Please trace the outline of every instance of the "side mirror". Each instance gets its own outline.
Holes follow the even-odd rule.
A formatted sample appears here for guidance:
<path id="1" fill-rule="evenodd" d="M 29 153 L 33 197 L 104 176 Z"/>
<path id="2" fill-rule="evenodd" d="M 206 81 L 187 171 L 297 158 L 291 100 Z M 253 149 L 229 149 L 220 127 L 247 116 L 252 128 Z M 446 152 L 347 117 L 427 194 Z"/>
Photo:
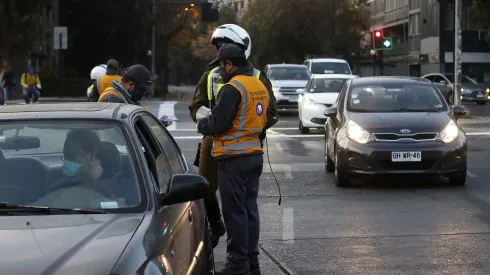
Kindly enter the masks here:
<path id="1" fill-rule="evenodd" d="M 296 93 L 299 94 L 304 94 L 305 90 L 306 89 L 296 89 Z"/>
<path id="2" fill-rule="evenodd" d="M 337 114 L 337 108 L 335 107 L 330 107 L 326 109 L 325 108 L 324 115 L 327 117 L 331 118 L 336 116 Z"/>
<path id="3" fill-rule="evenodd" d="M 198 175 L 182 174 L 177 174 L 172 176 L 166 193 L 160 194 L 160 200 L 161 204 L 166 205 L 170 205 L 192 201 L 202 199 L 208 190 L 208 184 L 207 180 L 203 177 Z"/>
<path id="4" fill-rule="evenodd" d="M 445 85 L 447 85 L 447 82 L 444 80 L 442 80 L 438 83 Z"/>
<path id="5" fill-rule="evenodd" d="M 465 115 L 468 114 L 468 110 L 463 106 L 459 106 L 461 105 L 457 106 L 454 106 L 452 110 L 453 112 L 453 114 L 456 120 Z"/>

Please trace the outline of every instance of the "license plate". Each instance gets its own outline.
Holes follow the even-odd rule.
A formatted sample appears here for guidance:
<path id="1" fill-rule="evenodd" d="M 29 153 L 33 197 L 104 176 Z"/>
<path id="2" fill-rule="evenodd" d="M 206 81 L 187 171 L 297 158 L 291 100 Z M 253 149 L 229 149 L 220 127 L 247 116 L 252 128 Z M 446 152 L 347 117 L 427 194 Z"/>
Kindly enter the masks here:
<path id="1" fill-rule="evenodd" d="M 290 97 L 289 100 L 289 102 L 298 102 L 298 97 Z"/>
<path id="2" fill-rule="evenodd" d="M 477 98 L 483 98 L 485 96 L 483 94 L 479 94 L 478 93 Z"/>
<path id="3" fill-rule="evenodd" d="M 415 151 L 417 152 L 392 152 L 392 162 L 420 162 L 421 160 L 421 152 L 419 151 Z"/>

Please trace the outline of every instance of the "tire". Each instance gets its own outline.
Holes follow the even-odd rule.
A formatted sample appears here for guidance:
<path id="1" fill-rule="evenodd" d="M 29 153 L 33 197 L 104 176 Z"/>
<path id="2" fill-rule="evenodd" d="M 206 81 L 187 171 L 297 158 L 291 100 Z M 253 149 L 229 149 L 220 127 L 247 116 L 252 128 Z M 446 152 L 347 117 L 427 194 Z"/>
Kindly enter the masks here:
<path id="1" fill-rule="evenodd" d="M 350 181 L 349 177 L 343 172 L 339 171 L 338 162 L 338 155 L 339 154 L 335 153 L 335 160 L 334 164 L 335 166 L 334 170 L 335 176 L 335 183 L 336 187 L 346 187 L 349 185 Z"/>
<path id="2" fill-rule="evenodd" d="M 205 221 L 206 226 L 205 235 L 204 246 L 203 251 L 204 249 L 203 259 L 201 265 L 200 275 L 211 275 L 215 274 L 215 268 L 214 253 L 211 242 L 211 231 L 208 223 L 206 218 Z"/>
<path id="3" fill-rule="evenodd" d="M 479 105 L 484 105 L 488 102 L 484 100 L 480 100 L 475 102 Z"/>
<path id="4" fill-rule="evenodd" d="M 325 155 L 324 159 L 325 163 L 325 168 L 327 173 L 331 173 L 335 172 L 335 164 L 333 160 L 328 156 L 328 152 L 329 144 L 328 146 L 327 136 L 325 132 L 325 149 L 324 151 Z"/>
<path id="5" fill-rule="evenodd" d="M 299 121 L 299 125 L 298 127 L 302 135 L 303 134 L 308 134 L 309 132 L 309 128 L 305 127 L 304 128 L 302 123 L 300 119 Z"/>
<path id="6" fill-rule="evenodd" d="M 446 98 L 448 105 L 453 106 L 454 104 L 454 96 L 452 91 L 451 90 L 448 94 L 447 99 Z"/>
<path id="7" fill-rule="evenodd" d="M 450 185 L 455 186 L 465 186 L 466 184 L 467 175 L 467 171 L 465 168 L 464 170 L 457 172 L 454 173 L 448 176 L 448 180 Z"/>

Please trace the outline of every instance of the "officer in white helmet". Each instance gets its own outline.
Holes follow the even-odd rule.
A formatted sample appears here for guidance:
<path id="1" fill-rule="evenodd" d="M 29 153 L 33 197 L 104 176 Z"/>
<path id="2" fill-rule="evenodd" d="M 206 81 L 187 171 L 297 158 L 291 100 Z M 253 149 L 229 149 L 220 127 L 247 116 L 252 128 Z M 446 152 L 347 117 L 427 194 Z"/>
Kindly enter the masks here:
<path id="1" fill-rule="evenodd" d="M 213 136 L 204 136 L 199 146 L 194 165 L 199 166 L 199 175 L 205 177 L 209 183 L 210 191 L 204 199 L 205 206 L 212 233 L 213 248 L 217 245 L 220 237 L 226 233 L 220 210 L 216 193 L 218 183 L 217 178 L 217 165 L 211 154 L 213 143 Z M 193 98 L 189 107 L 191 117 L 196 122 L 200 119 L 210 114 L 215 104 L 215 97 L 224 84 L 218 66 L 212 65 L 206 70 L 199 81 Z M 242 48 L 245 52 L 246 58 L 249 59 L 251 52 L 252 46 L 250 37 L 246 30 L 235 24 L 224 24 L 215 29 L 211 41 L 218 51 L 220 47 L 226 44 L 232 43 Z M 272 85 L 266 75 L 266 74 L 254 68 L 250 65 L 250 73 L 256 77 L 264 84 L 268 91 L 270 99 L 270 104 L 267 116 L 267 124 L 261 135 L 261 143 L 265 138 L 266 130 L 274 125 L 278 121 L 277 110 L 275 103 L 275 98 L 272 89 Z M 261 274 L 258 263 L 258 246 L 251 252 L 250 259 L 250 274 L 255 275 Z"/>
<path id="2" fill-rule="evenodd" d="M 98 94 L 96 94 L 92 93 L 93 90 L 96 84 L 98 79 L 106 74 L 106 65 L 104 64 L 100 64 L 93 68 L 90 74 L 91 79 L 93 82 L 93 84 L 87 88 L 87 97 L 89 102 L 97 102 L 99 97 Z"/>

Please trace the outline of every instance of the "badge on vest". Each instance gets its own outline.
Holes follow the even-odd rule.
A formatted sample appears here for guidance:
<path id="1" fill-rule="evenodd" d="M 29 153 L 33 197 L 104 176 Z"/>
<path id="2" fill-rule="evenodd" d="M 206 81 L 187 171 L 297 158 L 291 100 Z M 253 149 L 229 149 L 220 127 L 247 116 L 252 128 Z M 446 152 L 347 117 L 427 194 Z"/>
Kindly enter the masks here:
<path id="1" fill-rule="evenodd" d="M 260 116 L 263 114 L 263 107 L 262 103 L 258 102 L 260 103 L 257 103 L 256 108 L 256 113 L 259 117 Z"/>

